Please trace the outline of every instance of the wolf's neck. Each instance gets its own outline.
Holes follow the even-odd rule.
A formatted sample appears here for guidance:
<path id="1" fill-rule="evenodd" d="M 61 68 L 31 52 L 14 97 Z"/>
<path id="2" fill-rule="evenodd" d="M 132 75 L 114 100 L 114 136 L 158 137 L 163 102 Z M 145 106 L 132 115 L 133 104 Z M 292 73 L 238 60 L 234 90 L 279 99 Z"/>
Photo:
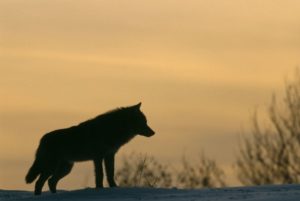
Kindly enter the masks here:
<path id="1" fill-rule="evenodd" d="M 114 147 L 115 145 L 118 149 L 122 146 L 127 143 L 131 140 L 137 135 L 134 134 L 120 133 L 120 135 L 116 137 L 113 141 Z"/>

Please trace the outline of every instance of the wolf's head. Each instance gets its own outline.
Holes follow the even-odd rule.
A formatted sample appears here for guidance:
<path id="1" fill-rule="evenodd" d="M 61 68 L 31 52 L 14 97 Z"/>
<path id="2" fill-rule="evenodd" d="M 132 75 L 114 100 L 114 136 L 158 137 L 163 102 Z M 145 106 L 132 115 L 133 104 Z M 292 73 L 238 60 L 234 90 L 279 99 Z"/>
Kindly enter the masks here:
<path id="1" fill-rule="evenodd" d="M 141 111 L 140 109 L 141 105 L 141 103 L 138 104 L 133 106 L 128 107 L 128 108 L 130 111 L 130 121 L 132 122 L 132 126 L 131 130 L 136 134 L 142 135 L 143 136 L 150 137 L 154 135 L 155 133 L 147 124 L 147 120 L 145 116 Z"/>

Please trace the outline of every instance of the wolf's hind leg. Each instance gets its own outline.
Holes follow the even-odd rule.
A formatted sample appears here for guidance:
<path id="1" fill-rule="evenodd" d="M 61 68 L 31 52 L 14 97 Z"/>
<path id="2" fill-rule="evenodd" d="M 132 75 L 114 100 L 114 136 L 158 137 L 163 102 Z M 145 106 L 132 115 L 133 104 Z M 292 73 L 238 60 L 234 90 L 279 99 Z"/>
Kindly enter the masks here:
<path id="1" fill-rule="evenodd" d="M 42 172 L 39 177 L 39 178 L 35 184 L 35 190 L 34 194 L 36 195 L 40 195 L 42 191 L 42 189 L 46 180 L 48 179 L 51 174 L 50 172 Z"/>
<path id="2" fill-rule="evenodd" d="M 48 184 L 49 188 L 52 193 L 56 193 L 56 188 L 58 181 L 70 173 L 73 166 L 73 163 L 66 162 L 62 162 L 57 168 L 54 173 L 52 177 L 48 180 Z"/>
<path id="3" fill-rule="evenodd" d="M 96 159 L 94 160 L 95 172 L 95 176 L 96 188 L 103 188 L 103 171 L 102 162 L 102 158 L 100 159 Z"/>
<path id="4" fill-rule="evenodd" d="M 107 181 L 108 181 L 110 187 L 116 187 L 117 185 L 114 179 L 114 155 L 116 154 L 110 154 L 106 156 L 104 160 L 105 164 L 105 168 L 107 177 Z"/>

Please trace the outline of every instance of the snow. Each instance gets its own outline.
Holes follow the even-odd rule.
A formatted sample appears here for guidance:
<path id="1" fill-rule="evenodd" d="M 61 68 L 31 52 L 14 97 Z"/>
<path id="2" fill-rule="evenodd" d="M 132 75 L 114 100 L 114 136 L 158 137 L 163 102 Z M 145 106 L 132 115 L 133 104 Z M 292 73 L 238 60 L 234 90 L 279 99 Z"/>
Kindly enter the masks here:
<path id="1" fill-rule="evenodd" d="M 153 201 L 230 201 L 234 200 L 249 201 L 300 201 L 300 185 L 273 185 L 271 186 L 243 187 L 208 189 L 191 190 L 175 189 L 136 188 L 107 188 L 99 190 L 89 188 L 81 190 L 67 191 L 60 191 L 56 194 L 52 194 L 48 192 L 44 192 L 41 196 L 34 196 L 32 192 L 12 190 L 0 190 L 0 201 L 12 201 L 14 200 L 27 201 L 31 200 L 38 201 L 42 200 L 47 201 L 57 200 L 62 201 L 102 201 L 134 201 L 138 200 Z"/>

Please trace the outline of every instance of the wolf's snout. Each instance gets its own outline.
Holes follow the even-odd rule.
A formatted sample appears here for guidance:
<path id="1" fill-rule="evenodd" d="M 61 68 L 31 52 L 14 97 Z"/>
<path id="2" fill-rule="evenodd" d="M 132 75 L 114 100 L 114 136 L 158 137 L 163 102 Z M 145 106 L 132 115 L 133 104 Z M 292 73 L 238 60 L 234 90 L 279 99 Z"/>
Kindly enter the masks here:
<path id="1" fill-rule="evenodd" d="M 155 133 L 154 129 L 153 131 L 149 126 L 146 126 L 144 134 L 145 134 L 145 136 L 149 137 L 154 135 Z"/>
<path id="2" fill-rule="evenodd" d="M 154 132 L 150 127 L 150 134 L 153 135 L 155 134 L 155 130 Z"/>

